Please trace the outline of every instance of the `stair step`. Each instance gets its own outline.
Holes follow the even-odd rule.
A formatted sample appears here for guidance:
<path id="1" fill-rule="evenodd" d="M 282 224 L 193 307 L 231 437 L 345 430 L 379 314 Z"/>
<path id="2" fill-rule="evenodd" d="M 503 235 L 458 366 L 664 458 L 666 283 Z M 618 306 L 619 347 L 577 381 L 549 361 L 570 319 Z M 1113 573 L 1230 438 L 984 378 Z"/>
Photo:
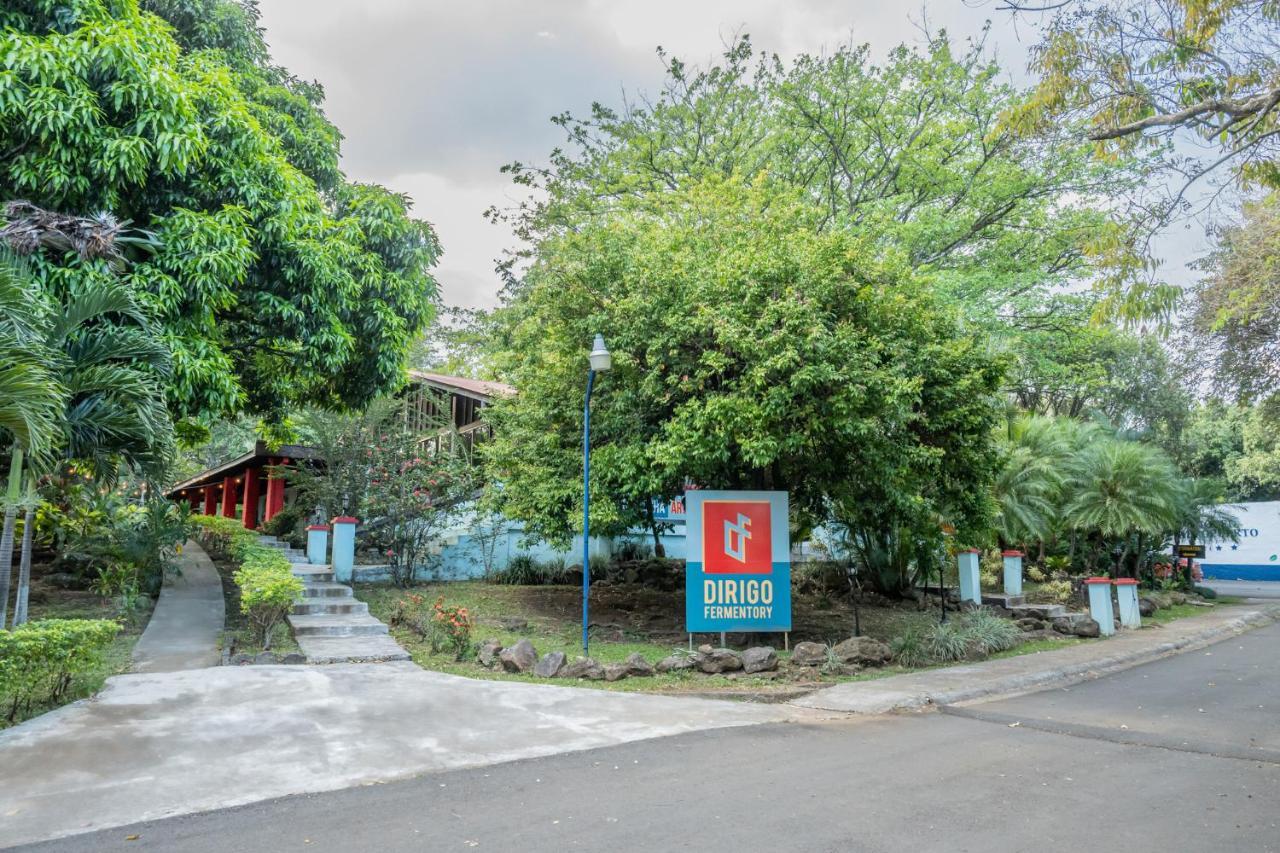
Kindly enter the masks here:
<path id="1" fill-rule="evenodd" d="M 368 614 L 368 603 L 352 598 L 322 597 L 310 597 L 295 604 L 292 612 L 296 615 L 319 614 Z"/>
<path id="2" fill-rule="evenodd" d="M 294 629 L 295 636 L 316 636 L 347 637 L 377 635 L 385 635 L 389 632 L 387 626 L 379 620 L 366 614 L 305 614 L 289 616 L 289 621 Z"/>
<path id="3" fill-rule="evenodd" d="M 344 637 L 300 636 L 296 639 L 309 664 L 351 663 L 362 662 L 405 661 L 410 659 L 410 655 L 391 637 L 384 635 Z"/>
<path id="4" fill-rule="evenodd" d="M 353 598 L 352 588 L 344 584 L 328 582 L 305 582 L 303 593 L 303 598 Z"/>

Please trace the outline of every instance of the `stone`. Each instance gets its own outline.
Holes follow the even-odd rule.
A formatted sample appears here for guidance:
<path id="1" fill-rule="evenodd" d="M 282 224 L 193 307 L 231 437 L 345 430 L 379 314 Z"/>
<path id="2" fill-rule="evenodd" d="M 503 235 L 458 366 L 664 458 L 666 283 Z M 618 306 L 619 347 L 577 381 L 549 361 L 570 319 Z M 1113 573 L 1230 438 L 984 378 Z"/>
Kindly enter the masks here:
<path id="1" fill-rule="evenodd" d="M 677 671 L 687 671 L 696 669 L 698 666 L 698 656 L 689 654 L 672 654 L 659 662 L 656 667 L 657 673 L 665 673 Z"/>
<path id="2" fill-rule="evenodd" d="M 1031 617 L 1024 617 L 1017 620 L 1018 627 L 1024 632 L 1028 633 L 1042 630 L 1045 624 L 1039 619 Z"/>
<path id="3" fill-rule="evenodd" d="M 1100 630 L 1097 624 L 1087 613 L 1072 613 L 1065 616 L 1057 617 L 1052 620 L 1052 629 L 1061 634 L 1085 637 L 1095 637 L 1100 636 Z"/>
<path id="4" fill-rule="evenodd" d="M 499 654 L 498 658 L 504 670 L 513 673 L 522 673 L 531 671 L 538 661 L 538 655 L 532 643 L 527 639 L 521 639 L 512 647 L 503 649 Z"/>
<path id="5" fill-rule="evenodd" d="M 614 682 L 627 678 L 629 674 L 627 665 L 624 663 L 607 664 L 604 668 L 604 680 L 608 682 Z"/>
<path id="6" fill-rule="evenodd" d="M 751 674 L 775 671 L 778 666 L 778 658 L 775 650 L 771 647 L 755 647 L 746 649 L 741 655 L 744 673 Z"/>
<path id="7" fill-rule="evenodd" d="M 542 656 L 534 667 L 533 671 L 536 675 L 546 678 L 553 678 L 557 676 L 565 666 L 566 660 L 566 655 L 562 652 L 550 652 Z"/>
<path id="8" fill-rule="evenodd" d="M 624 662 L 628 676 L 637 677 L 647 677 L 655 675 L 655 668 L 638 651 L 628 656 Z"/>
<path id="9" fill-rule="evenodd" d="M 887 644 L 866 636 L 846 639 L 835 646 L 833 652 L 842 663 L 853 663 L 865 666 L 879 666 L 888 662 L 892 655 L 891 650 Z"/>
<path id="10" fill-rule="evenodd" d="M 498 639 L 490 638 L 481 643 L 479 648 L 477 657 L 480 664 L 486 667 L 492 668 L 498 660 L 498 655 L 504 649 L 502 644 Z"/>
<path id="11" fill-rule="evenodd" d="M 257 665 L 266 665 L 275 664 L 279 661 L 277 657 L 274 653 L 267 651 L 263 651 L 254 656 L 253 663 Z"/>
<path id="12" fill-rule="evenodd" d="M 698 646 L 697 651 L 701 654 L 709 654 L 714 651 L 714 647 L 709 644 L 703 644 Z"/>
<path id="13" fill-rule="evenodd" d="M 496 620 L 496 624 L 505 630 L 516 632 L 523 631 L 528 628 L 528 620 L 516 617 L 503 617 Z"/>
<path id="14" fill-rule="evenodd" d="M 605 669 L 591 657 L 578 657 L 560 670 L 560 677 L 568 679 L 577 679 L 600 680 L 605 678 Z"/>
<path id="15" fill-rule="evenodd" d="M 292 652 L 285 655 L 280 662 L 289 665 L 307 664 L 307 659 L 303 653 Z"/>
<path id="16" fill-rule="evenodd" d="M 828 659 L 828 647 L 821 643 L 805 641 L 796 644 L 793 649 L 791 660 L 793 664 L 801 666 L 819 666 L 826 663 Z"/>
<path id="17" fill-rule="evenodd" d="M 1146 617 L 1154 616 L 1159 608 L 1156 602 L 1148 597 L 1144 596 L 1139 598 L 1138 602 L 1140 615 Z"/>
<path id="18" fill-rule="evenodd" d="M 237 666 L 242 665 L 246 665 L 254 663 L 254 655 L 243 653 L 238 653 L 230 657 L 229 664 Z"/>
<path id="19" fill-rule="evenodd" d="M 743 659 L 733 650 L 723 649 L 714 649 L 708 654 L 701 655 L 697 665 L 701 671 L 708 674 L 716 674 L 735 671 L 743 669 Z"/>
<path id="20" fill-rule="evenodd" d="M 1189 601 L 1187 594 L 1179 591 L 1169 591 L 1168 596 L 1173 605 L 1178 605 L 1185 604 Z"/>

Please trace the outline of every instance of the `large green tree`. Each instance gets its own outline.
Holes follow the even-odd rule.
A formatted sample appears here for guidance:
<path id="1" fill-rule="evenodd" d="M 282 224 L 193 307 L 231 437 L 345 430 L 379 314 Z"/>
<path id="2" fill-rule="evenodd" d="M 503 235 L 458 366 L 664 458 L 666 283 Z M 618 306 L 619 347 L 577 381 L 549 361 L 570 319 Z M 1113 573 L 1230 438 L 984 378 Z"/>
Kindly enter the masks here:
<path id="1" fill-rule="evenodd" d="M 971 530 L 986 524 L 986 489 L 995 469 L 991 427 L 999 416 L 1000 365 L 978 336 L 961 329 L 955 312 L 933 296 L 933 282 L 912 272 L 902 252 L 885 252 L 846 229 L 822 229 L 824 211 L 795 189 L 764 175 L 754 179 L 710 177 L 664 194 L 661 205 L 642 199 L 541 243 L 536 262 L 499 318 L 508 347 L 500 366 L 521 392 L 489 409 L 496 435 L 482 446 L 502 509 L 536 536 L 562 542 L 580 528 L 582 404 L 587 352 L 593 333 L 602 332 L 614 354 L 614 368 L 597 385 L 592 422 L 593 531 L 608 533 L 645 523 L 650 497 L 673 497 L 689 483 L 704 487 L 787 489 L 800 526 L 827 517 L 835 500 L 850 510 L 845 522 L 861 529 L 940 528 L 943 521 Z"/>
<path id="2" fill-rule="evenodd" d="M 154 236 L 148 252 L 135 253 L 124 279 L 159 325 L 159 336 L 173 354 L 168 403 L 178 417 L 208 417 L 246 410 L 276 419 L 290 403 L 357 406 L 399 384 L 406 347 L 429 316 L 437 288 L 428 271 L 440 251 L 431 227 L 408 216 L 408 200 L 383 188 L 347 182 L 338 167 L 339 133 L 322 114 L 322 91 L 272 64 L 257 21 L 256 4 L 214 0 L 88 0 L 72 3 L 19 0 L 0 7 L 0 197 L 19 198 L 74 215 L 107 213 Z M 32 264 L 54 298 L 99 287 L 115 275 L 105 261 L 42 254 Z"/>

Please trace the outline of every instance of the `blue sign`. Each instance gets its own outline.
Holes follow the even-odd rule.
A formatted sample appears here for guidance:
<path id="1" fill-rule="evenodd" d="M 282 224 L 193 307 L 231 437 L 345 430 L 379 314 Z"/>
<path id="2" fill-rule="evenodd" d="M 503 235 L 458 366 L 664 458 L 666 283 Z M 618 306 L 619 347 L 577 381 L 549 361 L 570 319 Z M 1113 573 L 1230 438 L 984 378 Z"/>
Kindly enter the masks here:
<path id="1" fill-rule="evenodd" d="M 691 490 L 686 495 L 686 630 L 690 632 L 782 632 L 791 630 L 791 597 L 788 493 L 775 491 L 731 491 Z"/>
<path id="2" fill-rule="evenodd" d="M 656 498 L 652 499 L 654 520 L 661 522 L 686 521 L 685 498 L 677 497 L 669 502 Z"/>

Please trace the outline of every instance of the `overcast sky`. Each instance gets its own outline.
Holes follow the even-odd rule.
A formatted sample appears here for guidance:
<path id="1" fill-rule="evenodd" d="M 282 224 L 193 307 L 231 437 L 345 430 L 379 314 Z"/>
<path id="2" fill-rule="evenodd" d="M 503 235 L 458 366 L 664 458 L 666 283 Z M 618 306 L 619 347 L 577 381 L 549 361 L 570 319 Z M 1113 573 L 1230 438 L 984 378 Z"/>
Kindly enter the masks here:
<path id="1" fill-rule="evenodd" d="M 987 17 L 994 19 L 988 43 L 1017 82 L 1026 84 L 1025 56 L 1038 34 L 1027 21 L 1016 22 L 979 0 L 936 0 L 922 5 L 866 0 L 472 0 L 433 2 L 428 0 L 261 0 L 262 20 L 275 61 L 302 78 L 318 80 L 326 90 L 328 115 L 344 133 L 343 168 L 352 179 L 378 182 L 415 199 L 415 214 L 434 223 L 446 251 L 436 272 L 448 304 L 484 308 L 496 303 L 495 259 L 515 241 L 508 231 L 483 220 L 483 210 L 520 197 L 499 168 L 510 161 L 542 162 L 562 138 L 548 118 L 563 111 L 585 114 L 593 101 L 618 104 L 623 94 L 657 90 L 663 76 L 655 46 L 692 62 L 709 62 L 738 31 L 750 33 L 755 47 L 788 57 L 849 41 L 869 43 L 878 57 L 899 43 L 920 44 L 922 20 L 932 29 L 944 28 L 958 41 L 979 34 Z M 1156 250 L 1170 261 L 1170 279 L 1186 277 L 1174 271 L 1204 247 L 1202 226 L 1192 224 L 1161 240 Z"/>

